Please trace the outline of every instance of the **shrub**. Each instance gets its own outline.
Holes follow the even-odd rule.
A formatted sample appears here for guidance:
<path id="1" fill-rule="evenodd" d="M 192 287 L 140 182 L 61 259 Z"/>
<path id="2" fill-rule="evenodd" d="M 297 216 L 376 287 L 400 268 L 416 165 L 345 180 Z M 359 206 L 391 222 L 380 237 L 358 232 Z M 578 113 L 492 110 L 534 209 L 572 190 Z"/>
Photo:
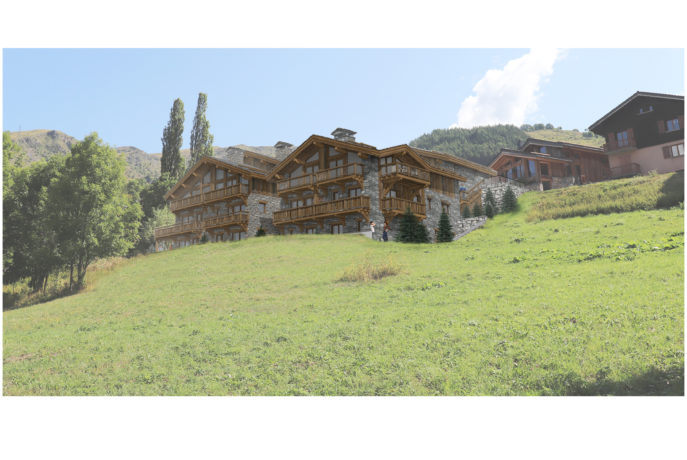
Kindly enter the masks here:
<path id="1" fill-rule="evenodd" d="M 492 208 L 492 211 L 495 213 L 497 209 L 497 204 L 495 198 L 491 189 L 487 189 L 485 200 L 486 205 L 485 205 L 485 214 L 486 212 L 486 206 L 490 204 Z"/>
<path id="2" fill-rule="evenodd" d="M 517 203 L 517 199 L 513 191 L 509 185 L 504 194 L 503 200 L 502 211 L 505 212 L 511 212 L 515 210 Z"/>
<path id="3" fill-rule="evenodd" d="M 454 232 L 452 230 L 448 215 L 444 212 L 442 212 L 439 222 L 439 228 L 437 236 L 437 242 L 449 242 L 453 241 Z"/>
<path id="4" fill-rule="evenodd" d="M 258 237 L 266 236 L 266 232 L 261 226 L 257 231 L 255 236 Z"/>
<path id="5" fill-rule="evenodd" d="M 203 232 L 202 237 L 201 235 L 200 243 L 203 244 L 208 242 L 209 240 L 209 238 L 207 232 Z"/>
<path id="6" fill-rule="evenodd" d="M 492 207 L 491 203 L 488 203 L 488 201 L 485 207 L 485 215 L 489 218 L 493 218 L 495 213 L 494 212 L 494 207 Z"/>
<path id="7" fill-rule="evenodd" d="M 361 263 L 350 267 L 345 270 L 339 281 L 347 281 L 352 282 L 359 281 L 364 282 L 375 281 L 388 276 L 392 276 L 398 274 L 401 270 L 399 266 L 393 259 L 389 258 L 385 261 L 376 263 L 368 259 Z"/>
<path id="8" fill-rule="evenodd" d="M 483 215 L 482 208 L 480 204 L 479 203 L 475 203 L 473 207 L 472 212 L 473 217 L 479 217 Z"/>
<path id="9" fill-rule="evenodd" d="M 396 239 L 401 242 L 408 243 L 426 243 L 430 241 L 425 227 L 411 211 L 409 206 L 401 219 L 399 232 Z"/>
<path id="10" fill-rule="evenodd" d="M 462 211 L 462 217 L 465 218 L 470 218 L 471 216 L 471 214 L 469 206 L 465 206 Z"/>

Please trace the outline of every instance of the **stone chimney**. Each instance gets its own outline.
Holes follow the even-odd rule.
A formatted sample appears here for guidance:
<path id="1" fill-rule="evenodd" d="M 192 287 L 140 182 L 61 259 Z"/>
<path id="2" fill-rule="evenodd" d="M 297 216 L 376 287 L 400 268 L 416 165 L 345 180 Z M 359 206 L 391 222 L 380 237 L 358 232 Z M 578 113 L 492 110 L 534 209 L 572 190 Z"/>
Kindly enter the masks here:
<path id="1" fill-rule="evenodd" d="M 279 141 L 274 145 L 275 153 L 277 159 L 281 159 L 289 155 L 293 149 L 293 145 L 287 142 Z"/>
<path id="2" fill-rule="evenodd" d="M 355 137 L 353 136 L 357 133 L 354 131 L 338 127 L 331 134 L 334 138 L 334 139 L 345 142 L 355 142 Z"/>

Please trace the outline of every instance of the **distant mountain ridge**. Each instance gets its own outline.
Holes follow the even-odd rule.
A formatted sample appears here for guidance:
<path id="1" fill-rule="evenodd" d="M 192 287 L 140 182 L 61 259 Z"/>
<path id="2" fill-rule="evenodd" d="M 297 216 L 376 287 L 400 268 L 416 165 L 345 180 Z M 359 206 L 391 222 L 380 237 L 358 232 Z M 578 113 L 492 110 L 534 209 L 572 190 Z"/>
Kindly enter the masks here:
<path id="1" fill-rule="evenodd" d="M 26 162 L 30 163 L 48 158 L 53 155 L 63 155 L 69 152 L 72 146 L 80 141 L 74 137 L 57 130 L 38 129 L 38 130 L 10 132 L 11 139 L 22 147 L 26 155 Z M 149 182 L 159 177 L 161 164 L 161 153 L 148 153 L 134 146 L 114 147 L 116 151 L 124 154 L 127 164 L 125 172 L 128 179 L 143 179 Z M 249 146 L 240 144 L 234 147 L 273 157 L 275 157 L 275 148 L 270 146 Z M 214 146 L 214 155 L 219 158 L 225 157 L 226 147 Z M 181 149 L 181 155 L 188 162 L 190 158 L 190 149 Z"/>
<path id="2" fill-rule="evenodd" d="M 545 129 L 526 131 L 512 125 L 495 125 L 467 129 L 461 128 L 435 129 L 430 133 L 421 135 L 408 143 L 412 146 L 446 153 L 484 165 L 489 165 L 502 148 L 517 149 L 529 138 L 558 142 L 564 142 L 599 147 L 604 143 L 604 138 L 573 130 L 553 129 Z"/>

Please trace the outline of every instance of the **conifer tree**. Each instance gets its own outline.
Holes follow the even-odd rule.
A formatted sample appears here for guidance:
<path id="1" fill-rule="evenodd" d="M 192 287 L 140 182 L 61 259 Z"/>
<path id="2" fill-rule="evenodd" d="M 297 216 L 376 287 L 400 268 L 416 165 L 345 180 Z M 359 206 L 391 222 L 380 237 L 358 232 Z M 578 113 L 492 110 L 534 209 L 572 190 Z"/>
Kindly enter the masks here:
<path id="1" fill-rule="evenodd" d="M 517 199 L 513 191 L 509 185 L 504 194 L 503 200 L 502 211 L 505 212 L 511 212 L 515 210 L 517 203 Z"/>
<path id="2" fill-rule="evenodd" d="M 205 114 L 207 107 L 207 95 L 204 93 L 199 93 L 196 112 L 194 119 L 190 142 L 190 153 L 191 155 L 190 166 L 194 164 L 203 156 L 213 156 L 213 142 L 214 138 L 209 131 L 210 126 Z"/>
<path id="3" fill-rule="evenodd" d="M 181 99 L 177 98 L 174 102 L 170 112 L 170 118 L 167 125 L 163 130 L 162 145 L 161 170 L 161 175 L 166 173 L 172 178 L 176 180 L 180 177 L 184 170 L 184 160 L 181 156 L 180 152 L 183 140 L 182 136 L 183 134 L 185 114 L 184 111 L 184 105 Z"/>
<path id="4" fill-rule="evenodd" d="M 257 231 L 255 236 L 257 237 L 266 236 L 266 231 L 261 227 L 259 227 Z"/>
<path id="5" fill-rule="evenodd" d="M 414 243 L 425 243 L 430 241 L 425 227 L 417 218 L 408 207 L 401 219 L 399 233 L 397 238 L 399 242 Z"/>
<path id="6" fill-rule="evenodd" d="M 479 203 L 475 203 L 473 207 L 472 212 L 473 217 L 479 217 L 483 215 L 482 210 L 482 208 Z"/>
<path id="7" fill-rule="evenodd" d="M 486 217 L 491 218 L 493 218 L 495 214 L 494 212 L 494 208 L 490 202 L 487 202 L 486 206 L 485 207 L 485 213 Z"/>
<path id="8" fill-rule="evenodd" d="M 486 213 L 486 209 L 487 205 L 491 205 L 492 213 L 492 215 L 487 214 L 487 217 L 493 217 L 494 213 L 495 215 L 497 211 L 497 204 L 495 198 L 491 189 L 487 189 L 486 195 L 485 198 L 485 215 Z"/>
<path id="9" fill-rule="evenodd" d="M 439 227 L 437 237 L 437 242 L 451 242 L 453 239 L 454 233 L 451 226 L 448 215 L 444 212 L 442 212 L 439 222 Z"/>
<path id="10" fill-rule="evenodd" d="M 465 218 L 470 218 L 471 216 L 471 214 L 469 206 L 466 205 L 463 209 L 462 213 L 462 217 Z"/>

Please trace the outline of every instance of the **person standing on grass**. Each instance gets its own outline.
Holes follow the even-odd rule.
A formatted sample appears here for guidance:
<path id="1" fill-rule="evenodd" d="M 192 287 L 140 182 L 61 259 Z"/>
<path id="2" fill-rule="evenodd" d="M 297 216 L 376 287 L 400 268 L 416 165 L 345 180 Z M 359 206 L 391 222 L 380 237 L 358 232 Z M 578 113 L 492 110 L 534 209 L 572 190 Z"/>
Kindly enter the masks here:
<path id="1" fill-rule="evenodd" d="M 374 235 L 375 225 L 374 221 L 370 221 L 370 238 L 373 239 L 374 239 Z"/>
<path id="2" fill-rule="evenodd" d="M 387 222 L 385 220 L 384 224 L 382 237 L 384 242 L 387 242 L 388 240 L 388 235 L 389 227 Z"/>

